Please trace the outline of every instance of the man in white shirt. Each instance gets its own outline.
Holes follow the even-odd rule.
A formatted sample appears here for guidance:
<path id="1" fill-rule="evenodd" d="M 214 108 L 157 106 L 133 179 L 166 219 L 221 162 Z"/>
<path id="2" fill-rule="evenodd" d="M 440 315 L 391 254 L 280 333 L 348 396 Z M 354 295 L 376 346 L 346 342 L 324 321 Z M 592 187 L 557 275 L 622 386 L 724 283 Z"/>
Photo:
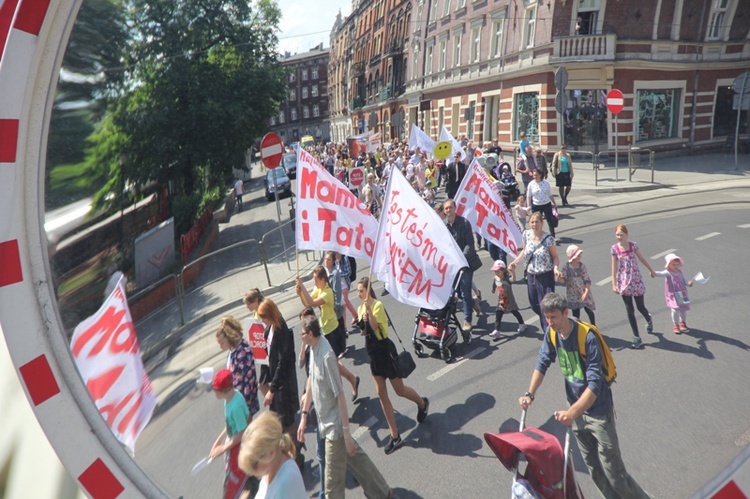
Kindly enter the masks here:
<path id="1" fill-rule="evenodd" d="M 242 197 L 244 193 L 244 183 L 240 177 L 238 176 L 236 181 L 234 185 L 235 194 L 236 198 L 236 203 L 238 207 L 238 211 L 241 212 L 243 211 L 243 204 Z"/>

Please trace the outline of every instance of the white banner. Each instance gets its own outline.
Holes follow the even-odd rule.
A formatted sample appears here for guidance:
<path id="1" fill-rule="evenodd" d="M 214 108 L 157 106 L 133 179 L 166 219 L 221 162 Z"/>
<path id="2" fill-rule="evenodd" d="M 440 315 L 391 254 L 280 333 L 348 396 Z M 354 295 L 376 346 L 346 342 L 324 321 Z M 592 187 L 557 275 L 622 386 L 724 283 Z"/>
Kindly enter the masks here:
<path id="1" fill-rule="evenodd" d="M 449 141 L 452 145 L 452 150 L 450 158 L 446 161 L 451 162 L 456 153 L 460 153 L 461 154 L 460 158 L 462 162 L 466 159 L 467 155 L 460 143 L 448 132 L 443 124 L 439 137 L 438 142 Z"/>
<path id="2" fill-rule="evenodd" d="M 378 227 L 378 223 L 364 204 L 308 153 L 300 148 L 298 152 L 297 191 L 297 203 L 295 223 L 295 233 L 297 250 L 331 250 L 354 257 L 369 260 L 373 254 Z"/>
<path id="3" fill-rule="evenodd" d="M 157 401 L 140 355 L 139 345 L 127 302 L 123 278 L 117 285 L 96 313 L 83 321 L 75 328 L 71 343 L 71 350 L 78 369 L 95 404 L 117 439 L 134 453 L 136 440 L 151 418 Z"/>
<path id="4" fill-rule="evenodd" d="M 499 189 L 495 183 L 475 159 L 469 167 L 463 180 L 457 191 L 455 198 L 457 214 L 467 219 L 471 224 L 475 231 L 488 240 L 500 247 L 510 255 L 515 258 L 518 252 L 518 246 L 523 238 L 520 228 L 503 202 Z"/>
<path id="5" fill-rule="evenodd" d="M 453 282 L 460 269 L 469 266 L 466 259 L 442 220 L 411 186 L 398 169 L 393 169 L 388 184 L 379 225 L 376 248 L 371 264 L 372 272 L 382 281 L 386 283 L 388 291 L 398 301 L 405 304 L 428 309 L 439 309 L 445 306 L 453 290 Z"/>
<path id="6" fill-rule="evenodd" d="M 429 153 L 427 154 L 432 156 L 435 145 L 435 143 L 428 134 L 421 130 L 416 124 L 412 124 L 411 130 L 409 136 L 409 150 L 414 151 L 418 146 L 422 152 Z"/>
<path id="7" fill-rule="evenodd" d="M 382 144 L 381 135 L 379 132 L 374 134 L 368 132 L 367 137 L 368 142 L 367 151 L 369 153 L 373 153 L 377 152 L 377 150 Z"/>

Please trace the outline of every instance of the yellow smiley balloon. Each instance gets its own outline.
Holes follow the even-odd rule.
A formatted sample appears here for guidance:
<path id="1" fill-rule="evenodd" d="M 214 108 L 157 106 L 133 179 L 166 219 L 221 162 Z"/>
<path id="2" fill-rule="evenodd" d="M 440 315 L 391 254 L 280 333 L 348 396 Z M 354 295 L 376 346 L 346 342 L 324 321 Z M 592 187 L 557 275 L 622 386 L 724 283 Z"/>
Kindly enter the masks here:
<path id="1" fill-rule="evenodd" d="M 450 141 L 441 141 L 436 144 L 434 150 L 433 154 L 436 159 L 443 160 L 449 158 L 451 154 L 452 149 L 452 145 Z"/>

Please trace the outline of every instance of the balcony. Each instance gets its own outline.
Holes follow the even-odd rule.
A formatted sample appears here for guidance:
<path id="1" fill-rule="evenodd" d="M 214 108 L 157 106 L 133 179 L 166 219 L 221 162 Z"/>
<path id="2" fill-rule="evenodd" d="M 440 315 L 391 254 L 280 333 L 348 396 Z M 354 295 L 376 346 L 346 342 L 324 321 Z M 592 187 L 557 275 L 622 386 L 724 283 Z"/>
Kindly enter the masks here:
<path id="1" fill-rule="evenodd" d="M 350 102 L 350 106 L 349 106 L 351 110 L 355 110 L 360 109 L 364 106 L 364 102 L 362 98 L 360 97 L 356 97 Z"/>
<path id="2" fill-rule="evenodd" d="M 387 47 L 387 49 L 384 54 L 384 57 L 391 57 L 398 56 L 403 54 L 404 43 L 402 42 L 400 43 L 394 40 Z"/>
<path id="3" fill-rule="evenodd" d="M 602 35 L 580 35 L 555 38 L 552 57 L 550 62 L 601 61 L 613 61 L 615 57 L 615 52 L 617 39 L 615 34 L 604 34 Z"/>

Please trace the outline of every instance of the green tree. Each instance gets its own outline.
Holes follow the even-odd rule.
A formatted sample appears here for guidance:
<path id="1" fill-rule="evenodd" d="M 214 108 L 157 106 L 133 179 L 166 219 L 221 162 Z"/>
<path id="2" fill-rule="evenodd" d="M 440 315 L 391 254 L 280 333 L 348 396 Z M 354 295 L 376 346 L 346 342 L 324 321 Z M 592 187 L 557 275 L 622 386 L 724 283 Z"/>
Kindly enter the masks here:
<path id="1" fill-rule="evenodd" d="M 191 198 L 226 185 L 233 168 L 244 168 L 244 153 L 266 129 L 265 121 L 278 110 L 278 104 L 285 94 L 285 73 L 276 55 L 276 33 L 281 13 L 275 2 L 266 0 L 251 4 L 243 0 L 202 0 L 191 2 L 172 0 L 135 0 L 131 6 L 133 31 L 131 47 L 126 59 L 128 90 L 111 109 L 113 130 L 126 136 L 128 160 L 124 174 L 127 180 L 138 185 L 155 184 L 169 189 L 173 197 L 185 196 Z M 108 140 L 103 135 L 94 139 L 93 152 Z M 104 155 L 110 165 L 117 164 L 111 150 Z M 177 219 L 178 229 L 184 229 L 186 221 Z M 197 215 L 198 204 L 196 200 L 192 216 Z"/>

